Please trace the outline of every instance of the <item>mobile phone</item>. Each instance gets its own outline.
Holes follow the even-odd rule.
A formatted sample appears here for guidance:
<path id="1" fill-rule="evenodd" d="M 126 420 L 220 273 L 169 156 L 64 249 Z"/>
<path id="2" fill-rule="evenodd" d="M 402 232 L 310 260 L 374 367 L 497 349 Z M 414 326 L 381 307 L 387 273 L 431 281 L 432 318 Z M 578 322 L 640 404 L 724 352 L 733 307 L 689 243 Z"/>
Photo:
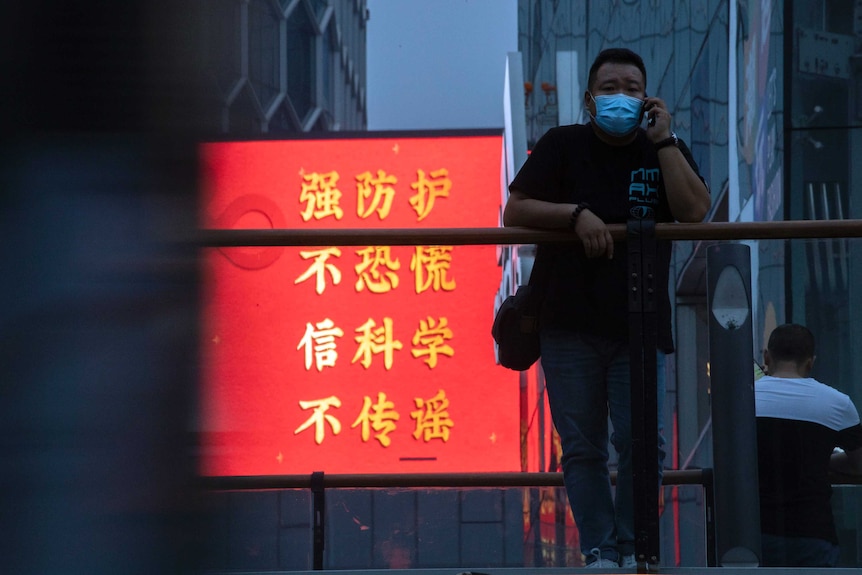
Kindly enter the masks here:
<path id="1" fill-rule="evenodd" d="M 644 111 L 647 117 L 647 125 L 650 126 L 654 126 L 656 121 L 654 115 L 648 112 L 650 111 L 646 109 Z M 644 95 L 645 99 L 649 97 L 646 91 Z"/>

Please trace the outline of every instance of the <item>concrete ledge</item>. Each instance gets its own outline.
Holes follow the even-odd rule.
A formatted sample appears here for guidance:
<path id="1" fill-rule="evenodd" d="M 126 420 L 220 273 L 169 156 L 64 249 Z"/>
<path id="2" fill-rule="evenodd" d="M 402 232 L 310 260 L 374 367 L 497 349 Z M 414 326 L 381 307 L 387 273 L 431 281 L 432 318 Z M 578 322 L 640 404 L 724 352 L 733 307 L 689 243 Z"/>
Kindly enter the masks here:
<path id="1" fill-rule="evenodd" d="M 616 569 L 601 570 L 581 568 L 441 568 L 435 569 L 330 570 L 311 571 L 206 571 L 203 575 L 374 575 L 455 575 L 472 573 L 474 575 L 554 575 L 591 574 L 596 575 L 607 574 L 636 573 L 636 570 Z M 811 568 L 758 568 L 706 567 L 683 567 L 681 568 L 663 568 L 649 573 L 676 575 L 758 575 L 824 575 L 860 575 L 860 569 L 852 568 L 819 569 Z"/>

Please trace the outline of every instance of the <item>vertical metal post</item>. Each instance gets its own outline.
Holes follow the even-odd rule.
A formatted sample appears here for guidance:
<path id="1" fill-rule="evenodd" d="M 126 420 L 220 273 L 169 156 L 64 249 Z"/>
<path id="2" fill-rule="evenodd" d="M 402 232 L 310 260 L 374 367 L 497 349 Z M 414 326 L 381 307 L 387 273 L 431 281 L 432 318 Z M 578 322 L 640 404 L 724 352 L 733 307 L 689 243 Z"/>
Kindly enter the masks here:
<path id="1" fill-rule="evenodd" d="M 711 405 L 713 428 L 715 511 L 717 558 L 719 566 L 751 567 L 760 565 L 761 551 L 757 452 L 756 441 L 757 433 L 754 394 L 753 345 L 751 310 L 751 288 L 750 255 L 748 245 L 727 243 L 709 247 L 707 253 L 707 292 L 709 308 L 709 341 Z"/>
<path id="2" fill-rule="evenodd" d="M 714 482 L 712 469 L 708 468 L 702 470 L 702 485 L 704 493 L 705 538 L 706 540 L 706 558 L 708 567 L 716 567 L 715 520 L 715 509 Z"/>
<path id="3" fill-rule="evenodd" d="M 632 478 L 634 507 L 635 553 L 639 572 L 645 572 L 650 564 L 657 567 L 659 560 L 659 527 L 658 504 L 659 474 L 658 466 L 657 367 L 656 241 L 654 219 L 629 220 L 627 228 L 629 283 L 629 309 L 632 445 Z"/>
<path id="4" fill-rule="evenodd" d="M 541 533 L 541 504 L 543 493 L 541 487 L 530 488 L 530 528 L 533 534 L 533 561 L 535 566 L 542 567 L 547 566 L 543 549 L 543 543 Z"/>
<path id="5" fill-rule="evenodd" d="M 322 570 L 323 566 L 325 539 L 325 501 L 324 472 L 313 472 L 311 477 L 312 505 L 313 553 L 313 570 Z"/>

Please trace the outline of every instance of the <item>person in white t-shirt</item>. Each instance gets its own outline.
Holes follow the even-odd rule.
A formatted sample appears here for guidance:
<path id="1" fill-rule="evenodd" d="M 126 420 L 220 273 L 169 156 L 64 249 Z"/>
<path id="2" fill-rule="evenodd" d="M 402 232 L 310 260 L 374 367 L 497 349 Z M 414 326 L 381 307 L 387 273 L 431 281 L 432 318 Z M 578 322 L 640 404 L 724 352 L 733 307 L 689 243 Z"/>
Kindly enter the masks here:
<path id="1" fill-rule="evenodd" d="M 838 564 L 839 550 L 830 499 L 832 491 L 829 471 L 855 475 L 862 474 L 862 427 L 856 407 L 847 395 L 810 377 L 815 358 L 814 336 L 806 327 L 796 324 L 784 324 L 776 328 L 770 336 L 764 358 L 767 375 L 755 381 L 763 567 L 834 567 Z"/>

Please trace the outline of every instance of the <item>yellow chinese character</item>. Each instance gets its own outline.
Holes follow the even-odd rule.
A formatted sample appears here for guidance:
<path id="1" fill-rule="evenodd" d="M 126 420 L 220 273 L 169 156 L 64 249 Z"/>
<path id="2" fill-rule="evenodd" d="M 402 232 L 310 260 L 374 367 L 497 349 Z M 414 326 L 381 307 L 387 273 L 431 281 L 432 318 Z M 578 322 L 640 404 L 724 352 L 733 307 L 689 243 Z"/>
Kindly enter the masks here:
<path id="1" fill-rule="evenodd" d="M 411 353 L 415 359 L 421 356 L 427 356 L 423 361 L 432 369 L 437 366 L 437 355 L 444 355 L 450 357 L 454 356 L 454 349 L 444 342 L 451 339 L 454 335 L 448 325 L 448 319 L 442 316 L 437 323 L 430 316 L 426 320 L 420 320 L 420 327 L 415 333 L 412 339 L 413 346 L 424 346 L 424 348 L 414 348 Z"/>
<path id="2" fill-rule="evenodd" d="M 397 178 L 392 175 L 388 175 L 382 170 L 378 170 L 376 179 L 369 171 L 356 176 L 358 194 L 357 203 L 357 215 L 363 219 L 369 217 L 376 210 L 380 220 L 384 219 L 389 215 L 395 192 L 393 187 L 397 182 Z M 366 207 L 367 200 L 369 201 Z"/>
<path id="3" fill-rule="evenodd" d="M 312 425 L 315 425 L 315 443 L 319 445 L 323 442 L 325 431 L 324 422 L 329 423 L 335 436 L 341 432 L 341 422 L 333 416 L 326 413 L 330 407 L 341 408 L 341 402 L 335 395 L 328 398 L 308 401 L 298 401 L 303 411 L 313 407 L 314 410 L 311 416 L 299 427 L 294 432 L 295 435 L 300 433 Z"/>
<path id="4" fill-rule="evenodd" d="M 449 440 L 450 429 L 454 424 L 446 411 L 450 403 L 441 389 L 433 398 L 425 400 L 418 398 L 413 398 L 418 410 L 411 412 L 411 418 L 416 419 L 416 429 L 412 435 L 417 439 L 421 437 L 426 443 L 433 439 L 441 439 L 445 442 Z"/>
<path id="5" fill-rule="evenodd" d="M 387 246 L 370 246 L 355 253 L 362 258 L 362 262 L 354 267 L 358 277 L 355 287 L 357 292 L 361 291 L 366 287 L 373 293 L 386 293 L 398 287 L 399 279 L 393 270 L 400 270 L 400 261 L 391 259 L 391 248 Z M 379 268 L 386 270 L 382 273 Z"/>
<path id="6" fill-rule="evenodd" d="M 448 197 L 451 186 L 451 182 L 448 177 L 448 170 L 444 168 L 430 172 L 430 179 L 426 179 L 425 174 L 423 170 L 417 170 L 417 181 L 410 185 L 412 189 L 416 190 L 416 194 L 409 199 L 409 201 L 418 216 L 417 222 L 422 220 L 432 211 L 436 197 Z"/>
<path id="7" fill-rule="evenodd" d="M 365 396 L 362 410 L 356 421 L 352 424 L 351 429 L 361 424 L 361 436 L 363 442 L 368 442 L 371 428 L 376 432 L 375 437 L 383 447 L 388 447 L 392 441 L 387 435 L 397 427 L 394 422 L 401 418 L 399 413 L 394 410 L 394 403 L 386 400 L 386 393 L 378 392 L 377 403 L 372 405 L 371 397 Z"/>
<path id="8" fill-rule="evenodd" d="M 305 367 L 308 371 L 311 367 L 313 357 L 317 370 L 321 372 L 323 367 L 334 367 L 338 356 L 336 349 L 335 337 L 343 337 L 343 330 L 335 326 L 331 319 L 327 318 L 313 326 L 310 322 L 306 324 L 306 331 L 296 349 L 305 348 Z"/>
<path id="9" fill-rule="evenodd" d="M 313 217 L 318 220 L 328 216 L 334 216 L 337 221 L 343 217 L 343 211 L 339 205 L 342 193 L 336 186 L 340 175 L 334 171 L 322 174 L 314 173 L 303 175 L 303 182 L 301 186 L 300 203 L 305 202 L 306 206 L 301 214 L 302 220 L 307 221 Z"/>
<path id="10" fill-rule="evenodd" d="M 376 323 L 371 318 L 361 326 L 355 330 L 359 334 L 354 339 L 359 345 L 357 351 L 351 362 L 354 363 L 361 358 L 360 363 L 367 369 L 371 364 L 373 354 L 384 353 L 384 366 L 386 370 L 390 370 L 393 363 L 393 351 L 403 349 L 403 344 L 399 341 L 393 339 L 392 329 L 393 323 L 391 318 L 385 317 L 382 326 L 375 329 Z"/>
<path id="11" fill-rule="evenodd" d="M 447 278 L 447 273 L 450 268 L 452 257 L 452 246 L 417 246 L 411 260 L 410 268 L 414 273 L 416 294 L 421 293 L 431 288 L 435 291 L 452 291 L 456 288 L 455 281 Z"/>
<path id="12" fill-rule="evenodd" d="M 304 274 L 295 280 L 295 285 L 304 281 L 314 275 L 316 279 L 316 285 L 315 290 L 317 294 L 322 294 L 325 288 L 325 281 L 324 272 L 328 271 L 332 278 L 333 285 L 338 285 L 341 280 L 341 273 L 339 269 L 327 261 L 330 256 L 341 257 L 341 251 L 336 247 L 331 247 L 326 249 L 307 251 L 301 251 L 300 254 L 303 259 L 307 259 L 314 258 L 314 262 L 309 267 Z"/>

